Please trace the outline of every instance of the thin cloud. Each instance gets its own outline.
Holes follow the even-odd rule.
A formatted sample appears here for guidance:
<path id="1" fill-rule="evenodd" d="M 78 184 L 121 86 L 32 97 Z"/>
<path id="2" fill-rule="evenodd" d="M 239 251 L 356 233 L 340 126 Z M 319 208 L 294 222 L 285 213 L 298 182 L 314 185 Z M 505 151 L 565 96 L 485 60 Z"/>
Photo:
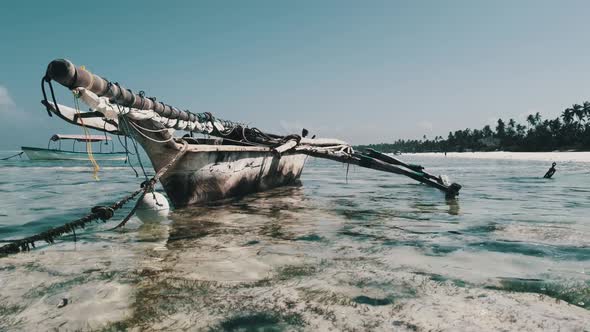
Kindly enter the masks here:
<path id="1" fill-rule="evenodd" d="M 0 111 L 12 109 L 15 105 L 15 104 L 8 91 L 6 87 L 0 85 Z"/>

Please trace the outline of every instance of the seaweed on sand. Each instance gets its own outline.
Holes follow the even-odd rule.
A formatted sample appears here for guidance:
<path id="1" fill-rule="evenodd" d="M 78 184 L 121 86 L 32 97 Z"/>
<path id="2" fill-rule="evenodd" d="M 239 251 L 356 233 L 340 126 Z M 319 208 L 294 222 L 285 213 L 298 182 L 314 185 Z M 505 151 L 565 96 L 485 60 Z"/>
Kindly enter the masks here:
<path id="1" fill-rule="evenodd" d="M 517 292 L 542 294 L 586 309 L 590 309 L 590 282 L 583 282 L 561 283 L 534 279 L 502 278 L 499 285 L 485 287 L 491 289 Z"/>
<path id="2" fill-rule="evenodd" d="M 15 330 L 21 323 L 21 319 L 14 318 L 16 315 L 25 309 L 25 307 L 20 305 L 10 303 L 6 297 L 0 297 L 0 331 L 8 330 L 6 331 Z"/>
<path id="3" fill-rule="evenodd" d="M 253 313 L 248 313 L 235 315 L 222 321 L 215 327 L 210 330 L 213 331 L 282 331 L 288 329 L 299 329 L 306 324 L 300 314 L 294 313 L 283 314 L 278 312 L 255 312 Z"/>

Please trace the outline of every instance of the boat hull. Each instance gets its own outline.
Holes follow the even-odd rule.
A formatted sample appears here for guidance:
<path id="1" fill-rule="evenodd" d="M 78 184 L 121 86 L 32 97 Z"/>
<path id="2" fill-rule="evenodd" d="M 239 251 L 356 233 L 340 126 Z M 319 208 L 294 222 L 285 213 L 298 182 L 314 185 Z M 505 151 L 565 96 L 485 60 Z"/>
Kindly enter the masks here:
<path id="1" fill-rule="evenodd" d="M 236 197 L 281 186 L 296 184 L 303 170 L 307 156 L 302 154 L 295 153 L 275 154 L 269 148 L 219 145 L 205 145 L 191 144 L 183 157 L 159 179 L 162 185 L 174 207 L 179 207 Z M 165 166 L 178 152 L 178 146 L 170 145 L 150 144 L 144 141 L 142 145 L 150 158 L 156 172 Z"/>
<path id="2" fill-rule="evenodd" d="M 268 152 L 244 151 L 204 151 L 204 152 L 188 152 L 177 165 L 161 178 L 161 182 L 173 205 L 177 207 L 235 197 L 266 190 L 272 188 L 296 183 L 300 176 L 307 156 L 300 154 L 291 154 L 280 156 L 274 155 Z"/>
<path id="3" fill-rule="evenodd" d="M 88 161 L 89 159 L 87 152 L 76 152 L 57 150 L 40 148 L 28 147 L 21 147 L 22 150 L 27 156 L 30 160 L 69 160 Z M 98 161 L 123 161 L 127 158 L 125 153 L 93 153 L 94 159 Z"/>

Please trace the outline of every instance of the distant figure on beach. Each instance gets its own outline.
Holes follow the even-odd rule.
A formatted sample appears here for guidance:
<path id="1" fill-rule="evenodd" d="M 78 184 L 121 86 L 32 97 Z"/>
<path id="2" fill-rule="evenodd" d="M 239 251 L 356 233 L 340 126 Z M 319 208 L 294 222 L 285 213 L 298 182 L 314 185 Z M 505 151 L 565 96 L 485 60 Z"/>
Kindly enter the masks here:
<path id="1" fill-rule="evenodd" d="M 557 163 L 553 162 L 551 167 L 544 176 L 544 178 L 550 178 L 555 174 L 556 170 L 555 168 L 556 164 Z"/>

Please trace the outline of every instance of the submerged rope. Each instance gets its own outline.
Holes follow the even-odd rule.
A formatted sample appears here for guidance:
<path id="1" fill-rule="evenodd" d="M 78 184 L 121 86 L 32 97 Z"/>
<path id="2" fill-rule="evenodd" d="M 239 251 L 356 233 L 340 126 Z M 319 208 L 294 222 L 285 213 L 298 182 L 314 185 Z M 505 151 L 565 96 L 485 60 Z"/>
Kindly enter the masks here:
<path id="1" fill-rule="evenodd" d="M 126 196 L 110 206 L 96 206 L 91 209 L 91 213 L 73 221 L 32 236 L 17 240 L 15 240 L 8 244 L 0 247 L 0 256 L 22 252 L 31 250 L 31 248 L 35 248 L 35 242 L 42 241 L 51 244 L 55 243 L 55 238 L 67 233 L 75 233 L 75 229 L 80 228 L 84 229 L 87 224 L 95 220 L 101 220 L 105 222 L 113 217 L 114 213 L 132 199 L 141 194 L 135 205 L 128 215 L 118 225 L 111 229 L 112 230 L 123 227 L 135 212 L 145 194 L 153 188 L 160 178 L 174 166 L 188 150 L 188 143 L 183 140 L 183 145 L 179 150 L 177 154 L 149 180 L 142 183 L 141 188 Z"/>
<path id="2" fill-rule="evenodd" d="M 35 247 L 35 242 L 40 241 L 44 241 L 47 243 L 52 244 L 55 242 L 55 238 L 67 233 L 75 232 L 76 227 L 84 229 L 87 224 L 95 220 L 101 220 L 105 222 L 111 217 L 113 212 L 119 209 L 143 191 L 139 189 L 134 192 L 126 196 L 122 199 L 107 207 L 94 207 L 91 211 L 91 213 L 71 222 L 67 223 L 62 226 L 56 227 L 38 234 L 11 242 L 10 244 L 0 247 L 0 256 L 10 254 L 28 251 Z"/>

